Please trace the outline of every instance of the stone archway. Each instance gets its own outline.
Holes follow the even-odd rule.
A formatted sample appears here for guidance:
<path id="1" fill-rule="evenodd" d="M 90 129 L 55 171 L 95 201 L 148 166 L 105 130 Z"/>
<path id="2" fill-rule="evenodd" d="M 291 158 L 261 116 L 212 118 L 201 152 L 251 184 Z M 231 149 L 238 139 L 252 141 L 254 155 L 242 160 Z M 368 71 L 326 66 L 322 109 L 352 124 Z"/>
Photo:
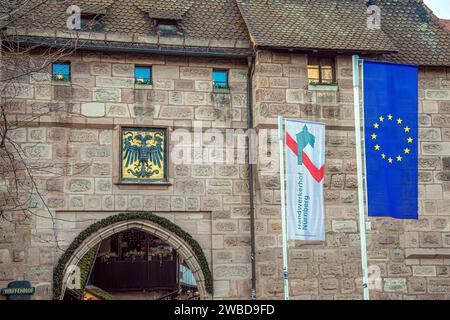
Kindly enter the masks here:
<path id="1" fill-rule="evenodd" d="M 90 250 L 95 247 L 104 239 L 116 233 L 130 229 L 138 229 L 153 235 L 163 240 L 173 247 L 182 257 L 194 275 L 198 288 L 201 299 L 211 299 L 213 292 L 213 285 L 212 276 L 205 256 L 198 242 L 188 233 L 175 224 L 168 220 L 148 212 L 139 212 L 135 213 L 123 213 L 106 218 L 93 224 L 79 234 L 73 241 L 66 251 L 59 260 L 54 270 L 53 279 L 53 299 L 59 300 L 63 298 L 69 278 L 69 266 L 77 265 L 84 256 Z"/>

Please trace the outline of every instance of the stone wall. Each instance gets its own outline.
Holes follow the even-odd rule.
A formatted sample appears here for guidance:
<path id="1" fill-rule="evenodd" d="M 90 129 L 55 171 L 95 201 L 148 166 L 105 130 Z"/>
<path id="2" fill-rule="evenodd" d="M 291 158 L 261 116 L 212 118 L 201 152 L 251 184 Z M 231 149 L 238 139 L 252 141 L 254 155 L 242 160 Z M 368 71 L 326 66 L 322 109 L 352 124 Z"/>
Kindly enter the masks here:
<path id="1" fill-rule="evenodd" d="M 21 144 L 29 161 L 49 170 L 36 170 L 33 174 L 49 211 L 38 197 L 30 198 L 31 216 L 9 211 L 0 223 L 0 287 L 5 287 L 10 280 L 30 279 L 40 292 L 33 298 L 50 298 L 52 270 L 57 259 L 75 236 L 94 221 L 119 212 L 147 210 L 170 219 L 192 235 L 203 247 L 214 277 L 214 298 L 250 298 L 250 237 L 248 175 L 246 163 L 220 162 L 222 155 L 232 148 L 214 149 L 214 132 L 206 136 L 206 149 L 194 148 L 192 153 L 197 160 L 208 154 L 214 163 L 171 164 L 169 170 L 170 187 L 143 187 L 135 188 L 117 184 L 118 125 L 168 125 L 172 136 L 181 127 L 191 134 L 201 122 L 202 130 L 245 129 L 247 120 L 246 61 L 157 55 L 94 54 L 85 52 L 72 56 L 72 84 L 53 83 L 50 79 L 50 70 L 22 78 L 14 110 L 18 118 L 31 113 L 39 117 L 28 126 L 11 132 L 13 139 Z M 327 126 L 325 192 L 326 242 L 290 242 L 290 294 L 296 299 L 358 299 L 362 298 L 357 203 L 357 195 L 351 57 L 338 55 L 336 67 L 338 86 L 334 88 L 307 87 L 307 55 L 260 51 L 256 55 L 253 92 L 254 126 L 261 132 L 265 129 L 275 129 L 278 114 L 293 118 L 325 122 Z M 420 70 L 420 151 L 419 168 L 420 220 L 403 221 L 386 218 L 368 219 L 368 257 L 374 286 L 370 293 L 374 299 L 450 298 L 449 270 L 450 266 L 450 69 L 429 69 Z M 257 298 L 281 298 L 283 293 L 280 206 L 277 133 L 270 138 L 272 153 L 256 165 L 256 232 Z M 230 68 L 230 94 L 213 93 L 211 74 L 213 67 Z M 134 64 L 153 64 L 153 86 L 136 87 L 133 80 Z M 9 186 L 1 181 L 2 192 Z M 234 151 L 230 159 L 237 160 Z M 178 145 L 174 140 L 171 149 Z"/>
<path id="2" fill-rule="evenodd" d="M 275 128 L 278 113 L 290 118 L 324 122 L 326 126 L 326 167 L 324 187 L 326 242 L 289 242 L 290 293 L 293 299 L 362 299 L 356 171 L 351 56 L 340 56 L 336 57 L 336 71 L 338 86 L 334 88 L 308 88 L 306 77 L 307 71 L 307 55 L 260 51 L 257 55 L 253 89 L 254 99 L 255 126 L 261 130 Z M 449 112 L 450 94 L 449 85 L 450 69 L 420 69 L 419 92 L 420 149 L 419 154 L 419 220 L 397 220 L 389 218 L 370 218 L 367 225 L 369 269 L 371 282 L 371 298 L 376 299 L 450 299 L 450 271 L 450 194 L 449 190 L 450 150 L 449 140 L 450 120 Z M 270 298 L 281 298 L 283 294 L 279 178 L 277 170 L 278 149 L 277 140 L 273 139 L 273 160 L 257 165 L 257 197 L 256 224 L 264 227 L 257 237 L 257 260 L 258 295 Z"/>
<path id="3" fill-rule="evenodd" d="M 192 138 L 193 126 L 201 124 L 203 132 L 217 127 L 221 132 L 231 128 L 245 129 L 247 125 L 247 70 L 246 61 L 226 59 L 152 55 L 99 54 L 84 52 L 70 57 L 72 72 L 71 83 L 52 82 L 50 70 L 24 77 L 19 85 L 21 94 L 15 100 L 15 117 L 22 117 L 32 114 L 39 116 L 31 125 L 11 132 L 13 139 L 21 144 L 26 158 L 30 163 L 42 165 L 32 173 L 44 199 L 44 203 L 36 196 L 32 198 L 33 207 L 29 215 L 7 212 L 9 219 L 0 222 L 0 287 L 5 287 L 10 280 L 29 279 L 40 293 L 33 298 L 51 298 L 52 269 L 58 258 L 78 233 L 95 221 L 120 212 L 145 210 L 166 217 L 191 234 L 202 246 L 215 278 L 215 297 L 248 297 L 249 270 L 248 185 L 246 164 L 220 160 L 226 148 L 201 147 L 191 150 L 198 161 L 205 154 L 212 154 L 208 162 L 169 164 L 169 187 L 136 186 L 117 185 L 119 144 L 117 139 L 120 125 L 167 125 L 172 136 L 177 129 L 183 128 Z M 213 93 L 212 72 L 213 67 L 230 69 L 230 93 Z M 140 86 L 134 84 L 134 64 L 153 65 L 153 86 Z M 175 141 L 169 145 L 171 150 L 176 145 Z"/>

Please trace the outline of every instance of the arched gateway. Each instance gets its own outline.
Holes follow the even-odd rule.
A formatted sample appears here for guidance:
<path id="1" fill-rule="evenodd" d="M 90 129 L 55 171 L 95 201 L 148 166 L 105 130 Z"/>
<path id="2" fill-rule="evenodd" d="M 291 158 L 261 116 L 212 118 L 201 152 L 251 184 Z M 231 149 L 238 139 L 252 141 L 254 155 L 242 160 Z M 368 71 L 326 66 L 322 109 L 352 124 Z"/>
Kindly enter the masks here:
<path id="1" fill-rule="evenodd" d="M 205 256 L 198 242 L 188 233 L 183 230 L 177 225 L 166 219 L 147 212 L 138 212 L 134 213 L 123 213 L 108 217 L 93 224 L 79 234 L 73 241 L 59 260 L 54 270 L 53 279 L 53 298 L 57 300 L 62 299 L 66 290 L 72 268 L 71 267 L 79 264 L 79 263 L 87 253 L 98 246 L 101 241 L 115 234 L 128 230 L 139 230 L 152 235 L 164 241 L 172 247 L 183 259 L 187 266 L 191 271 L 196 281 L 199 294 L 201 299 L 207 299 L 211 298 L 213 291 L 213 287 L 212 276 Z"/>

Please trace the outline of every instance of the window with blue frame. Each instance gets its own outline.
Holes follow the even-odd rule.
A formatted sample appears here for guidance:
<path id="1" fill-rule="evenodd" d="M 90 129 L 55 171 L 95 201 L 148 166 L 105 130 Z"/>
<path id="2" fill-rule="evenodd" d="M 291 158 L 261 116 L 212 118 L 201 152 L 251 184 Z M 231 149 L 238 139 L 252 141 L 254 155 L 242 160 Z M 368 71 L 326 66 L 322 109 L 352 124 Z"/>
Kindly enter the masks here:
<path id="1" fill-rule="evenodd" d="M 152 70 L 151 66 L 140 66 L 136 65 L 135 68 L 135 83 L 137 84 L 148 85 L 152 84 Z"/>
<path id="2" fill-rule="evenodd" d="M 220 69 L 213 69 L 213 79 L 214 89 L 229 89 L 228 80 L 228 70 Z"/>
<path id="3" fill-rule="evenodd" d="M 52 80 L 57 81 L 70 81 L 70 74 L 71 72 L 70 63 L 54 63 L 52 66 Z"/>

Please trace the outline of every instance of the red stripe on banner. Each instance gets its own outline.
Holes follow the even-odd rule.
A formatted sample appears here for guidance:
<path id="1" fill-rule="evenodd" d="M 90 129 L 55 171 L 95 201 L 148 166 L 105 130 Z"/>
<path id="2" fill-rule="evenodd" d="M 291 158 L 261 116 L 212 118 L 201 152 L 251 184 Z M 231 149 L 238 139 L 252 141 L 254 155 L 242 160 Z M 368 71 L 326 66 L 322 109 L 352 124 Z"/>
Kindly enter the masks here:
<path id="1" fill-rule="evenodd" d="M 320 169 L 315 166 L 309 158 L 307 154 L 304 152 L 302 152 L 302 161 L 304 165 L 308 170 L 312 176 L 317 182 L 321 182 L 323 180 L 324 176 L 324 165 L 322 165 Z M 286 144 L 292 151 L 295 155 L 298 155 L 298 146 L 295 140 L 287 133 L 286 134 Z"/>
<path id="2" fill-rule="evenodd" d="M 316 181 L 319 182 L 321 182 L 324 177 L 324 166 L 323 164 L 319 170 L 315 165 L 314 165 L 305 152 L 302 152 L 302 159 L 303 163 L 308 170 Z"/>
<path id="3" fill-rule="evenodd" d="M 295 155 L 298 155 L 297 144 L 297 143 L 287 132 L 286 134 L 286 145 L 292 150 Z"/>

